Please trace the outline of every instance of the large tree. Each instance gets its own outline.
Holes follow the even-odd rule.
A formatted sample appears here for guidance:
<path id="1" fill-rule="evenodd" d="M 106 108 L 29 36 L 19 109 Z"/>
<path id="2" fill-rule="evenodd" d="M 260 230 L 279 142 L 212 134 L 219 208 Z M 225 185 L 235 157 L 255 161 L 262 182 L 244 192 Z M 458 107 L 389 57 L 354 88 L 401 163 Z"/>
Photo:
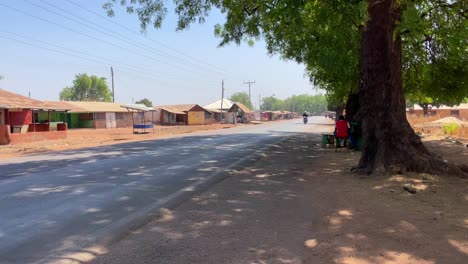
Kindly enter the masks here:
<path id="1" fill-rule="evenodd" d="M 249 95 L 245 92 L 235 92 L 237 93 L 233 93 L 229 98 L 230 100 L 234 102 L 238 102 L 243 104 L 250 109 L 253 110 L 253 105 L 249 98 Z"/>
<path id="2" fill-rule="evenodd" d="M 102 77 L 98 77 L 94 75 L 89 76 L 86 74 L 77 74 L 73 82 L 72 86 L 67 87 L 63 88 L 59 95 L 60 100 L 69 101 L 93 101 L 112 102 L 112 94 L 106 82 L 106 79 Z"/>
<path id="3" fill-rule="evenodd" d="M 142 98 L 144 99 L 139 100 L 134 103 L 138 104 L 142 104 L 148 107 L 152 107 L 153 105 L 152 101 L 146 98 Z"/>
<path id="4" fill-rule="evenodd" d="M 192 22 L 203 21 L 211 9 L 216 8 L 226 15 L 226 22 L 216 28 L 217 35 L 221 37 L 221 45 L 263 38 L 266 42 L 268 51 L 305 64 L 312 79 L 334 94 L 340 95 L 347 92 L 356 95 L 351 97 L 358 101 L 350 104 L 359 108 L 358 115 L 363 124 L 363 151 L 359 166 L 363 172 L 398 172 L 415 171 L 419 172 L 458 171 L 429 152 L 406 120 L 402 65 L 405 71 L 413 70 L 418 74 L 425 70 L 433 74 L 422 75 L 425 80 L 441 71 L 449 74 L 450 85 L 431 87 L 435 94 L 448 93 L 461 87 L 459 82 L 466 82 L 466 52 L 467 26 L 466 22 L 467 2 L 463 0 L 455 1 L 431 0 L 338 0 L 334 1 L 304 0 L 176 0 L 176 12 L 179 16 L 178 29 L 186 29 Z M 111 12 L 113 4 L 118 2 L 127 5 L 128 11 L 137 13 L 144 29 L 149 23 L 158 28 L 167 12 L 163 0 L 150 0 L 126 1 L 111 0 L 104 6 Z M 435 28 L 445 33 L 444 38 L 434 37 Z M 451 68 L 457 69 L 456 80 L 451 78 Z M 433 58 L 421 63 L 421 58 L 429 57 Z M 425 90 L 414 88 L 424 94 Z M 419 54 L 419 59 L 412 59 Z"/>

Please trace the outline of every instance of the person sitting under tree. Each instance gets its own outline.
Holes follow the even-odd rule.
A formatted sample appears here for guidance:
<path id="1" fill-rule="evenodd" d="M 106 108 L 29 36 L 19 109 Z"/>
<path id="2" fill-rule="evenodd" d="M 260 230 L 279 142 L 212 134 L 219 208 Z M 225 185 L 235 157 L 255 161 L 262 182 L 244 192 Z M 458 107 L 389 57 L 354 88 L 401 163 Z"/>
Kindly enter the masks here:
<path id="1" fill-rule="evenodd" d="M 336 146 L 339 147 L 340 145 L 341 140 L 339 139 L 345 139 L 344 144 L 346 147 L 346 140 L 349 136 L 350 135 L 349 130 L 350 127 L 348 121 L 345 120 L 344 116 L 341 115 L 335 125 L 335 129 L 334 134 L 336 141 Z"/>

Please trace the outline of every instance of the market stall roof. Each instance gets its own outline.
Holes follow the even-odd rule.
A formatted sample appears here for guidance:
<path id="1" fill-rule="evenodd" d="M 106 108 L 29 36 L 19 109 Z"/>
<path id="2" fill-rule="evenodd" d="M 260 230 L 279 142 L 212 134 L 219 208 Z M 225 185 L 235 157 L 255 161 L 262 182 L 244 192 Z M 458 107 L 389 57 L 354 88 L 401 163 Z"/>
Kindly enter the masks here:
<path id="1" fill-rule="evenodd" d="M 234 102 L 226 98 L 225 98 L 222 100 L 220 99 L 205 106 L 204 107 L 205 109 L 212 110 L 219 110 L 222 108 L 223 110 L 227 110 L 231 108 L 234 103 Z"/>
<path id="2" fill-rule="evenodd" d="M 171 105 L 157 106 L 153 108 L 156 109 L 161 109 L 171 113 L 178 114 L 185 114 L 197 105 L 195 104 L 182 104 L 180 105 Z"/>
<path id="3" fill-rule="evenodd" d="M 11 92 L 1 89 L 0 90 L 0 109 L 29 109 L 33 110 L 56 111 L 66 111 L 69 109 L 53 105 L 37 100 Z"/>
<path id="4" fill-rule="evenodd" d="M 151 107 L 147 107 L 146 105 L 142 104 L 125 104 L 121 106 L 129 110 L 133 110 L 143 112 L 147 112 L 156 111 L 155 109 Z"/>
<path id="5" fill-rule="evenodd" d="M 233 104 L 229 111 L 231 111 L 234 106 L 237 105 L 238 107 L 239 108 L 243 111 L 241 112 L 247 113 L 251 113 L 252 111 L 247 107 L 243 104 L 238 102 L 237 102 L 233 103 Z"/>
<path id="6" fill-rule="evenodd" d="M 80 101 L 49 101 L 48 104 L 53 104 L 59 106 L 68 106 L 70 110 L 69 113 L 104 113 L 108 112 L 113 113 L 111 112 L 118 113 L 124 113 L 129 112 L 124 107 L 123 109 L 122 104 L 110 102 L 102 102 Z"/>

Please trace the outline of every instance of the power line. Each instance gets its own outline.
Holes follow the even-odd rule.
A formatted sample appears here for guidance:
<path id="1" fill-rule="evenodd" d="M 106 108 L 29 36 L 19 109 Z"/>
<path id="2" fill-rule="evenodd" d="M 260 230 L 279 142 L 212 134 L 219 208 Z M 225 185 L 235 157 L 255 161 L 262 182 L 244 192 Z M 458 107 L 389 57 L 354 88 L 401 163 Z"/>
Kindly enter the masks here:
<path id="1" fill-rule="evenodd" d="M 61 14 L 51 10 L 43 6 L 33 3 L 28 0 L 23 0 L 31 5 L 35 6 L 44 10 L 48 12 L 64 18 L 78 24 L 92 29 L 98 32 L 116 39 L 127 42 L 131 45 L 141 48 L 136 44 L 132 43 L 132 41 L 129 41 L 120 37 L 117 37 L 110 34 L 94 27 L 85 24 L 77 20 Z M 178 65 L 175 65 L 165 61 L 160 60 L 142 53 L 136 52 L 132 50 L 131 52 L 152 60 L 156 61 L 187 71 L 191 71 L 191 69 L 187 69 L 183 68 Z M 124 50 L 130 51 L 129 49 L 113 43 L 95 37 L 91 37 L 94 39 Z M 90 37 L 90 35 L 82 32 L 74 31 L 76 33 Z M 60 26 L 63 28 L 69 29 L 68 27 Z M 23 11 L 22 13 L 28 13 Z M 41 19 L 47 21 L 49 20 Z M 34 15 L 30 15 L 34 17 Z"/>
<path id="2" fill-rule="evenodd" d="M 112 37 L 126 42 L 145 50 L 151 50 L 159 55 L 179 62 L 185 64 L 187 63 L 199 69 L 204 70 L 212 70 L 190 62 L 184 60 L 172 55 L 140 42 L 128 39 L 128 37 L 117 32 L 109 29 L 105 27 L 87 19 L 72 13 L 62 8 L 43 0 L 38 0 L 59 10 L 79 19 L 103 29 L 107 31 L 120 37 L 117 37 L 85 24 L 57 13 L 49 10 L 41 6 L 32 3 L 28 0 L 22 0 L 51 12 L 55 14 L 71 20 L 81 25 L 86 26 L 104 34 Z"/>
<path id="3" fill-rule="evenodd" d="M 69 27 L 64 26 L 60 24 L 34 15 L 2 3 L 0 3 L 0 6 L 2 6 L 9 9 L 14 11 L 31 17 L 57 26 L 64 29 L 68 30 L 77 34 L 82 35 L 87 37 L 107 44 L 118 48 L 121 49 L 129 51 L 132 53 L 140 54 L 139 55 L 150 59 L 151 60 L 159 61 L 165 64 L 179 68 L 185 71 L 187 71 L 187 69 L 182 68 L 177 65 L 175 65 L 162 61 L 155 59 L 152 57 L 128 49 L 111 42 L 101 39 L 95 37 L 90 35 L 73 29 Z M 63 15 L 57 14 L 61 17 Z M 53 11 L 50 12 L 54 13 Z"/>
<path id="4" fill-rule="evenodd" d="M 6 39 L 20 43 L 24 45 L 30 46 L 42 49 L 61 54 L 89 61 L 96 63 L 106 65 L 104 66 L 108 67 L 111 65 L 109 63 L 87 58 L 74 54 L 46 47 L 39 45 L 37 45 L 27 42 L 13 38 L 0 35 L 0 38 Z M 161 83 L 161 79 L 157 79 L 152 76 L 145 74 L 144 74 L 139 71 L 130 69 L 126 69 L 133 72 L 140 76 L 156 80 L 160 82 Z M 180 81 L 182 79 L 178 78 L 176 80 Z M 167 82 L 163 81 L 162 82 L 168 84 Z"/>
<path id="5" fill-rule="evenodd" d="M 72 49 L 68 48 L 48 42 L 30 37 L 29 37 L 6 31 L 0 31 L 0 33 L 4 34 L 8 34 L 21 38 L 26 39 L 29 41 L 33 41 L 65 50 L 78 54 L 83 54 L 81 55 L 89 56 L 100 59 L 106 61 L 110 61 L 109 65 L 113 63 L 117 63 L 121 65 L 125 65 L 127 67 L 136 69 L 136 71 L 147 71 L 147 69 L 142 67 L 137 66 L 119 62 L 118 61 L 102 57 L 97 55 L 93 55 L 85 52 Z M 155 74 L 160 75 L 162 74 L 158 73 L 151 72 L 151 74 Z"/>
<path id="6" fill-rule="evenodd" d="M 211 64 L 196 58 L 183 52 L 177 50 L 168 45 L 161 42 L 140 34 L 136 31 L 129 28 L 111 19 L 85 7 L 71 0 L 65 0 L 68 2 L 84 10 L 110 22 L 136 35 L 144 37 L 144 38 L 149 40 L 156 44 L 164 47 L 190 59 L 200 62 L 204 64 L 222 72 L 227 73 L 230 75 L 232 75 L 227 71 Z"/>
<path id="7" fill-rule="evenodd" d="M 244 84 L 248 84 L 249 90 L 249 101 L 252 102 L 251 99 L 251 84 L 255 84 L 255 81 L 251 81 L 249 80 L 248 82 L 244 82 Z"/>

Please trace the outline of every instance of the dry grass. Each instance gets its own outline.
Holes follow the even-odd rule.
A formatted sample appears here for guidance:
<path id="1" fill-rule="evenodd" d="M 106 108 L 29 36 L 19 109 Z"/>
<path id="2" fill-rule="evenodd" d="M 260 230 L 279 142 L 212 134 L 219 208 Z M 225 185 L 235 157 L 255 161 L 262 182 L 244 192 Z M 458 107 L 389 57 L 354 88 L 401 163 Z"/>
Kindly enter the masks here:
<path id="1" fill-rule="evenodd" d="M 410 124 L 417 133 L 421 133 L 426 134 L 438 136 L 447 136 L 444 132 L 443 124 L 437 124 L 431 123 L 442 118 L 440 115 L 430 116 L 424 117 L 426 116 L 420 116 L 409 114 L 408 113 L 407 118 Z M 452 132 L 449 136 L 459 138 L 468 139 L 468 127 L 461 124 L 456 130 Z"/>
<path id="2" fill-rule="evenodd" d="M 407 114 L 407 118 L 410 124 L 413 126 L 415 125 L 429 123 L 438 120 L 442 118 L 440 115 L 430 116 L 420 116 L 413 114 Z"/>

